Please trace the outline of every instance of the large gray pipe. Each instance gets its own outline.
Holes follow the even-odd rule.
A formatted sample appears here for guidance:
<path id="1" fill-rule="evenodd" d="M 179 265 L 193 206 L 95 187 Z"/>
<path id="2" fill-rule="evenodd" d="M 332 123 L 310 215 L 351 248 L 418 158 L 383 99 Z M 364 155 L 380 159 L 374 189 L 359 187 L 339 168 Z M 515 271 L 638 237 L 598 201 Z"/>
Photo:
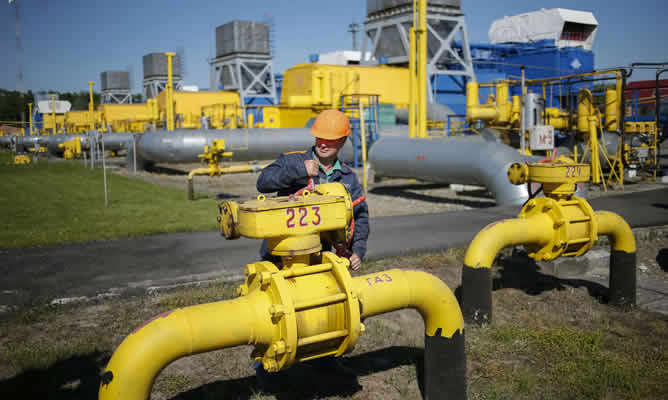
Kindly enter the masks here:
<path id="1" fill-rule="evenodd" d="M 448 106 L 436 103 L 428 103 L 427 108 L 427 119 L 431 121 L 440 121 L 447 122 L 449 115 L 455 115 L 454 111 L 448 107 Z M 404 124 L 408 124 L 409 114 L 409 108 L 399 108 L 395 109 L 395 113 L 397 122 Z"/>
<path id="2" fill-rule="evenodd" d="M 12 136 L 0 136 L 0 147 L 7 148 L 8 148 L 11 146 L 12 140 Z"/>
<path id="3" fill-rule="evenodd" d="M 605 131 L 601 139 L 599 139 L 599 157 L 602 169 L 605 170 L 609 169 L 609 165 L 605 160 L 606 151 L 609 156 L 616 156 L 619 149 L 619 144 L 621 139 L 620 135 L 614 132 Z M 557 149 L 559 155 L 572 156 L 574 145 L 577 146 L 578 156 L 580 160 L 585 151 L 587 151 L 582 162 L 589 163 L 591 162 L 591 152 L 588 148 L 588 142 L 576 142 L 574 137 L 570 136 L 568 140 Z"/>
<path id="4" fill-rule="evenodd" d="M 28 138 L 41 146 L 46 147 L 50 154 L 58 155 L 63 153 L 63 149 L 58 146 L 65 142 L 76 138 L 80 138 L 83 149 L 89 149 L 89 138 L 88 134 L 57 134 L 55 135 L 50 135 L 23 137 Z M 116 151 L 131 147 L 134 134 L 130 133 L 111 133 L 101 135 L 102 139 L 104 140 L 105 150 Z M 29 148 L 34 147 L 33 143 Z"/>
<path id="5" fill-rule="evenodd" d="M 306 128 L 272 129 L 256 129 L 196 130 L 177 130 L 170 132 L 149 132 L 142 134 L 137 143 L 137 158 L 143 162 L 170 163 L 186 163 L 199 161 L 198 155 L 203 153 L 205 145 L 211 145 L 214 139 L 224 139 L 226 143 L 226 150 L 234 153 L 228 160 L 237 161 L 268 160 L 277 158 L 283 152 L 305 150 L 314 145 L 314 138 Z M 347 141 L 343 151 L 346 160 L 352 160 L 352 145 Z"/>
<path id="6" fill-rule="evenodd" d="M 446 183 L 475 184 L 484 186 L 495 195 L 497 205 L 523 204 L 529 196 L 525 185 L 515 186 L 508 181 L 507 170 L 514 162 L 536 161 L 541 158 L 521 155 L 517 150 L 496 141 L 490 141 L 478 136 L 468 136 L 466 137 L 453 137 L 424 139 L 399 137 L 383 137 L 374 144 L 369 155 L 370 161 L 376 176 L 415 178 L 427 181 Z"/>

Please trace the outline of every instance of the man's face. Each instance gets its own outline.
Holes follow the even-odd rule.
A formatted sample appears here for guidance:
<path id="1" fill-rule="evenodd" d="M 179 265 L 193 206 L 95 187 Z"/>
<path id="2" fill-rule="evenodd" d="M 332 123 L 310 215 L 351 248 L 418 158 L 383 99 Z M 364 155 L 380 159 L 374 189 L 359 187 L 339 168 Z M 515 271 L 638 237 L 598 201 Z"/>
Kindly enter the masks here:
<path id="1" fill-rule="evenodd" d="M 345 143 L 346 137 L 341 138 L 332 140 L 319 138 L 316 138 L 315 150 L 318 157 L 325 158 L 329 158 L 335 156 L 343 145 Z"/>

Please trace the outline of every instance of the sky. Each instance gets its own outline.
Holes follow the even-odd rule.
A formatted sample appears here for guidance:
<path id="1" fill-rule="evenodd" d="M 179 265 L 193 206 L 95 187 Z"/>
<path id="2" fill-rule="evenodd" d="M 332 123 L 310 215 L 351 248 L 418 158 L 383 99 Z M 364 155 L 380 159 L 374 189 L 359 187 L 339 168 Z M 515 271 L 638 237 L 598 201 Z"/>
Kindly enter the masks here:
<path id="1" fill-rule="evenodd" d="M 184 49 L 184 84 L 209 88 L 209 60 L 215 53 L 215 27 L 234 20 L 264 21 L 267 16 L 273 17 L 275 33 L 274 73 L 280 73 L 298 63 L 307 62 L 310 54 L 352 49 L 352 34 L 347 32 L 350 22 L 363 23 L 366 11 L 366 0 L 312 1 L 240 0 L 112 0 L 18 0 L 20 4 L 20 19 L 23 36 L 24 88 L 34 90 L 80 91 L 88 89 L 88 81 L 95 81 L 99 91 L 100 72 L 112 70 L 130 70 L 133 92 L 141 93 L 142 56 L 152 52 L 176 51 L 180 47 Z M 633 62 L 651 62 L 668 61 L 668 0 L 640 0 L 633 2 L 626 0 L 510 0 L 462 0 L 470 41 L 487 44 L 490 24 L 496 19 L 545 8 L 566 8 L 593 12 L 599 23 L 594 49 L 596 69 L 628 65 Z M 0 6 L 0 88 L 16 90 L 16 26 L 15 9 L 4 1 Z M 653 73 L 646 71 L 633 74 L 632 80 L 655 78 Z M 358 47 L 362 36 L 358 35 Z"/>

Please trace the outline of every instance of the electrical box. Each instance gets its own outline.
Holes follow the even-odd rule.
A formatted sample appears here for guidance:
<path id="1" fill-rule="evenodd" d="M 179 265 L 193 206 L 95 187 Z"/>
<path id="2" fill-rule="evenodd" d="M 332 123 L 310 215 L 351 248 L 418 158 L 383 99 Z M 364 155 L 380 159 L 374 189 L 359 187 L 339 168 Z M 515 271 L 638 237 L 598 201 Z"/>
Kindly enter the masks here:
<path id="1" fill-rule="evenodd" d="M 531 150 L 554 150 L 554 127 L 549 125 L 537 125 L 529 128 L 530 138 L 530 146 Z"/>

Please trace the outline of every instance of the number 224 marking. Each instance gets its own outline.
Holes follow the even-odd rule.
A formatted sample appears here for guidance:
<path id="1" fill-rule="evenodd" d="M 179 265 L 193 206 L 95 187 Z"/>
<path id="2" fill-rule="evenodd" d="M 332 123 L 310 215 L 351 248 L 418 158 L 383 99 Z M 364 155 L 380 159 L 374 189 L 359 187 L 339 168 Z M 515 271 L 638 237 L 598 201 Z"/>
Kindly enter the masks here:
<path id="1" fill-rule="evenodd" d="M 580 176 L 582 167 L 580 166 L 566 166 L 566 177 L 573 177 Z"/>

